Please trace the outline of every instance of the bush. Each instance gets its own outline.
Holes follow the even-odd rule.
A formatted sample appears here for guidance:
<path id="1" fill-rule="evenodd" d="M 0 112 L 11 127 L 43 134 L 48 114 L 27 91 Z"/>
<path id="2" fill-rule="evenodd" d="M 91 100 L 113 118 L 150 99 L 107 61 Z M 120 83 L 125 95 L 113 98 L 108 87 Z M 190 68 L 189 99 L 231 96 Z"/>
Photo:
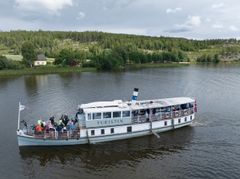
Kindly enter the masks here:
<path id="1" fill-rule="evenodd" d="M 200 63 L 219 63 L 220 61 L 218 54 L 216 54 L 213 56 L 204 54 L 204 55 L 201 56 L 197 58 L 197 62 Z"/>
<path id="2" fill-rule="evenodd" d="M 118 61 L 118 59 L 116 59 L 111 53 L 107 54 L 109 53 L 105 53 L 101 54 L 95 57 L 95 61 L 97 69 L 99 70 L 108 71 L 115 70 L 121 67 L 121 66 Z"/>
<path id="3" fill-rule="evenodd" d="M 5 56 L 0 56 L 0 70 L 7 69 L 20 69 L 24 67 L 20 62 L 8 60 Z"/>

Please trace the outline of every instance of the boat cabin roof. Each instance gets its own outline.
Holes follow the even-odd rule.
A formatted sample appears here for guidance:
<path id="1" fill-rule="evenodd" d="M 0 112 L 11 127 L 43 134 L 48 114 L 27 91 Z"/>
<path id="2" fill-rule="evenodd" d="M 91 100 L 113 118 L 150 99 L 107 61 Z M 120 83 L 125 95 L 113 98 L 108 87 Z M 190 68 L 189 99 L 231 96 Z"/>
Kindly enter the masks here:
<path id="1" fill-rule="evenodd" d="M 184 104 L 189 103 L 193 103 L 195 100 L 191 98 L 187 97 L 178 97 L 174 98 L 157 99 L 151 100 L 145 100 L 133 102 L 129 101 L 123 102 L 122 100 L 106 101 L 102 101 L 84 104 L 78 106 L 78 107 L 83 109 L 85 113 L 91 113 L 104 112 L 121 111 L 136 110 L 154 108 L 158 108 L 172 106 Z"/>

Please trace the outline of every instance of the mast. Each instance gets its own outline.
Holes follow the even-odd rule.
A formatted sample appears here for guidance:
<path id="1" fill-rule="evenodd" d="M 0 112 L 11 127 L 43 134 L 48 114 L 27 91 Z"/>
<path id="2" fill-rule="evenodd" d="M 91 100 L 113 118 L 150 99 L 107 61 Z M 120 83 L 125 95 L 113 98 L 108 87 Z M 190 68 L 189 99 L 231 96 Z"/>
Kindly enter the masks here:
<path id="1" fill-rule="evenodd" d="M 19 101 L 18 115 L 18 124 L 17 129 L 19 132 L 20 126 L 20 105 L 21 105 Z"/>
<path id="2" fill-rule="evenodd" d="M 19 101 L 18 115 L 18 122 L 17 131 L 21 130 L 20 129 L 20 112 L 26 108 L 24 107 L 26 106 L 22 105 L 21 104 Z"/>

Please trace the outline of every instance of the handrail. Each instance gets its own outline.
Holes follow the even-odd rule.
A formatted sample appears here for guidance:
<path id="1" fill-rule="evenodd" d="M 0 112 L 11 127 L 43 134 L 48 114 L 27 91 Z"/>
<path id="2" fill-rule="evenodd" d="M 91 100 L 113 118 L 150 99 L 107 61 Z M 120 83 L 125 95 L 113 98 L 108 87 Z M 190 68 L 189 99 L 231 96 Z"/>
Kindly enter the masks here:
<path id="1" fill-rule="evenodd" d="M 167 112 L 163 112 L 156 114 L 158 115 L 153 114 L 149 115 L 149 117 L 144 116 L 146 115 L 141 115 L 133 116 L 132 118 L 132 122 L 135 123 L 142 123 L 150 121 L 154 121 L 170 119 L 180 117 L 187 116 L 194 113 L 194 112 L 193 108 L 189 108 L 189 109 L 175 111 Z"/>
<path id="2" fill-rule="evenodd" d="M 56 140 L 62 140 L 75 139 L 79 139 L 80 135 L 80 129 L 74 129 L 76 130 L 59 131 L 53 130 L 45 131 L 47 130 L 37 133 L 32 130 L 28 130 L 24 133 L 27 135 L 32 136 L 35 138 L 41 139 Z"/>

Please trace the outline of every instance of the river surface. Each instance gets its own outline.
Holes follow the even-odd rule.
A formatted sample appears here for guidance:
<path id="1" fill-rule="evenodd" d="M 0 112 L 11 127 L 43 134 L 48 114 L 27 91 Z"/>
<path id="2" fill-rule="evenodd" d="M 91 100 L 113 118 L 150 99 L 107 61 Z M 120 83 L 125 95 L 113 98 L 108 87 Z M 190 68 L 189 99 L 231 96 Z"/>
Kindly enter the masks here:
<path id="1" fill-rule="evenodd" d="M 143 69 L 132 71 L 116 73 L 87 73 L 25 76 L 0 78 L 0 179 L 45 178 L 54 178 L 58 179 L 67 178 L 146 178 L 154 179 L 161 178 L 210 178 L 214 179 L 239 178 L 240 174 L 240 66 L 192 66 L 176 68 L 165 68 Z M 189 96 L 197 99 L 198 111 L 196 120 L 192 126 L 160 134 L 159 139 L 154 136 L 149 136 L 126 140 L 93 145 L 88 145 L 69 147 L 59 147 L 23 148 L 19 149 L 16 136 L 18 105 L 19 100 L 27 107 L 20 116 L 31 124 L 40 119 L 47 119 L 51 115 L 59 116 L 64 113 L 74 116 L 78 104 L 96 101 L 120 99 L 126 100 L 130 99 L 134 87 L 140 88 L 139 99 L 148 99 L 183 96 Z"/>

